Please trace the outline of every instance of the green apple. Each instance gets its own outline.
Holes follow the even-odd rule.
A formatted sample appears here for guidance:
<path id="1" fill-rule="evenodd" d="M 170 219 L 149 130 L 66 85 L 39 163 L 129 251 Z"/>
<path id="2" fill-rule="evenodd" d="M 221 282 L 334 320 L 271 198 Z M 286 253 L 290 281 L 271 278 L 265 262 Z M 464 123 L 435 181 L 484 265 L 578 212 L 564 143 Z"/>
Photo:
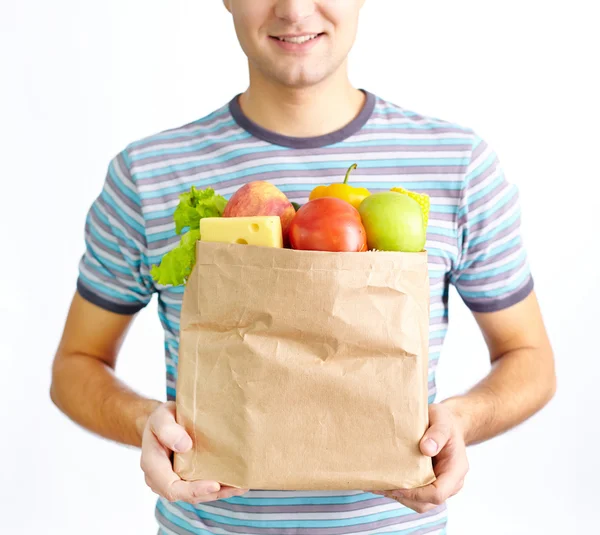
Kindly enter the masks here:
<path id="1" fill-rule="evenodd" d="M 364 199 L 359 206 L 359 212 L 367 234 L 368 248 L 383 251 L 419 252 L 424 250 L 426 238 L 426 232 L 422 209 L 418 202 L 407 195 L 392 191 L 374 193 Z"/>

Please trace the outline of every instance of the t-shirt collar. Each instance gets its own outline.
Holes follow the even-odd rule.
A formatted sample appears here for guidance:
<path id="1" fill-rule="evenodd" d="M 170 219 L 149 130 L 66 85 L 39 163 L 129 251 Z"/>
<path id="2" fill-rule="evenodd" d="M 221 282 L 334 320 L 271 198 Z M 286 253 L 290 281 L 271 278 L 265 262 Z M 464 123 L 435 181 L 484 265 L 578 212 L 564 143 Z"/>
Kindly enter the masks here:
<path id="1" fill-rule="evenodd" d="M 366 98 L 363 107 L 357 116 L 349 123 L 343 127 L 333 132 L 319 136 L 307 137 L 297 137 L 282 135 L 264 128 L 254 122 L 247 117 L 242 110 L 239 101 L 240 94 L 236 95 L 229 103 L 229 110 L 234 119 L 239 126 L 254 136 L 258 138 L 273 144 L 292 148 L 301 149 L 319 148 L 340 142 L 359 131 L 367 122 L 371 116 L 375 107 L 375 95 L 363 89 L 359 89 L 365 94 Z"/>

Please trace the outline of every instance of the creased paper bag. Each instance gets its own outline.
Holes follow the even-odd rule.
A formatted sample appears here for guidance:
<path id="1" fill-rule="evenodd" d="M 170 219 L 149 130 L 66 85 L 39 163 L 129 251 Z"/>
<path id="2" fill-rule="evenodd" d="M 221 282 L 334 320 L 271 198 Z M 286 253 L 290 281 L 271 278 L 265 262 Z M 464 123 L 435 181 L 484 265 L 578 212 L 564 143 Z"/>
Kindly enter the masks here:
<path id="1" fill-rule="evenodd" d="M 181 316 L 176 407 L 177 420 L 188 430 L 195 444 L 192 451 L 174 456 L 174 469 L 184 480 L 209 479 L 228 485 L 259 490 L 379 490 L 420 486 L 434 481 L 431 459 L 420 453 L 418 443 L 428 425 L 427 378 L 429 321 L 429 280 L 426 253 L 373 252 L 343 253 L 293 250 L 198 241 L 196 264 L 185 288 Z"/>

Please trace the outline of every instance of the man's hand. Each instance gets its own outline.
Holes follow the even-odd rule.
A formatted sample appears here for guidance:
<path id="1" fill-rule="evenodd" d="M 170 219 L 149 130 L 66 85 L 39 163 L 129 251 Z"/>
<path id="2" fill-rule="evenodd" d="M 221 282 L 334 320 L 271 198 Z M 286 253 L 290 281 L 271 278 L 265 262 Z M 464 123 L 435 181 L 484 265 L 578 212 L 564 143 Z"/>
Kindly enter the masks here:
<path id="1" fill-rule="evenodd" d="M 192 440 L 184 428 L 177 423 L 175 417 L 175 405 L 172 401 L 158 406 L 149 417 L 144 428 L 142 439 L 141 467 L 144 473 L 147 485 L 157 494 L 171 502 L 180 501 L 195 504 L 242 495 L 249 490 L 222 486 L 217 481 L 200 481 L 188 482 L 181 479 L 173 470 L 170 456 L 172 451 L 183 453 L 191 449 L 192 445 Z"/>
<path id="2" fill-rule="evenodd" d="M 380 492 L 374 492 L 395 500 L 419 513 L 424 513 L 443 503 L 461 489 L 469 467 L 467 457 L 463 430 L 450 409 L 442 404 L 430 404 L 429 409 L 430 426 L 420 442 L 420 448 L 423 454 L 433 457 L 434 471 L 437 479 L 431 484 L 420 488 Z"/>

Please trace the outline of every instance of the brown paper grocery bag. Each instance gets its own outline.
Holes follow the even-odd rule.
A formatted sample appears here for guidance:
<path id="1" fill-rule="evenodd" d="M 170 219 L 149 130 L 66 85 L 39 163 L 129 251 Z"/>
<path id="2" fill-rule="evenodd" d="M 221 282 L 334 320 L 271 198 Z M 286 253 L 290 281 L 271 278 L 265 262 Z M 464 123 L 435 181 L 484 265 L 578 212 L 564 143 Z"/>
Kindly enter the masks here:
<path id="1" fill-rule="evenodd" d="M 431 459 L 420 454 L 418 443 L 428 425 L 427 378 L 429 321 L 429 280 L 426 253 L 373 252 L 345 253 L 294 250 L 198 241 L 196 264 L 183 294 L 176 399 L 177 420 L 189 431 L 195 445 L 192 451 L 174 456 L 174 469 L 184 480 L 209 479 L 233 486 L 261 490 L 379 490 L 420 486 L 434 481 Z"/>

